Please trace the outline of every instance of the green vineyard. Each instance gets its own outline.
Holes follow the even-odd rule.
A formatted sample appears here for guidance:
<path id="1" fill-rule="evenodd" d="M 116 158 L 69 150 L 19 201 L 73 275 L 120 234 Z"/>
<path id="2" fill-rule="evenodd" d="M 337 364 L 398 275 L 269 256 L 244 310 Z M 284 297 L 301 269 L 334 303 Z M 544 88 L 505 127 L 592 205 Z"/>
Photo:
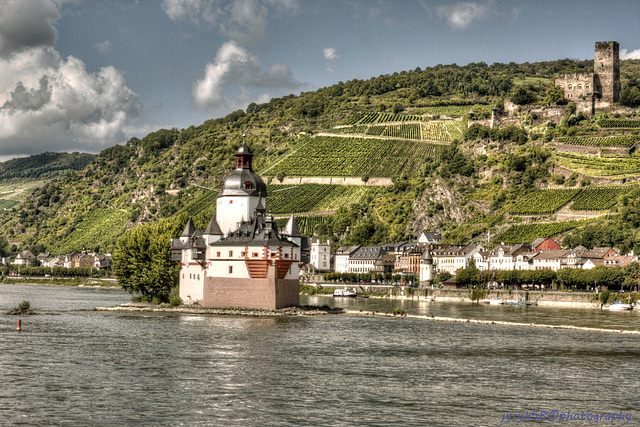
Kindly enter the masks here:
<path id="1" fill-rule="evenodd" d="M 314 232 L 320 225 L 325 223 L 330 220 L 331 220 L 331 216 L 320 215 L 316 216 L 297 216 L 295 217 L 299 230 L 303 236 L 313 236 Z M 284 228 L 289 218 L 281 218 L 276 220 L 276 225 L 280 228 Z"/>
<path id="2" fill-rule="evenodd" d="M 264 176 L 276 176 L 280 174 L 287 176 L 312 176 L 395 177 L 405 174 L 410 177 L 419 176 L 426 162 L 438 159 L 442 151 L 442 146 L 425 142 L 334 137 L 320 137 L 307 138 L 277 161 L 265 166 L 259 173 Z"/>
<path id="3" fill-rule="evenodd" d="M 613 129 L 635 129 L 640 128 L 640 120 L 626 119 L 615 119 L 603 118 L 598 120 L 597 124 L 602 128 Z"/>
<path id="4" fill-rule="evenodd" d="M 611 208 L 616 205 L 620 196 L 628 193 L 635 187 L 630 187 L 593 187 L 584 189 L 575 197 L 573 202 L 569 208 L 573 210 L 606 210 Z"/>
<path id="5" fill-rule="evenodd" d="M 359 203 L 368 197 L 373 196 L 380 192 L 382 187 L 368 186 L 354 186 L 311 184 L 304 184 L 295 186 L 285 185 L 267 185 L 268 194 L 267 201 L 267 212 L 274 214 L 334 211 L 343 206 L 347 207 L 355 203 Z"/>
<path id="6" fill-rule="evenodd" d="M 490 115 L 491 113 L 492 105 L 484 104 L 476 104 L 474 105 L 460 105 L 442 106 L 426 107 L 419 109 L 425 114 L 435 116 L 445 116 L 453 118 L 467 117 L 470 111 L 473 111 L 475 115 Z"/>
<path id="7" fill-rule="evenodd" d="M 617 136 L 595 137 L 594 136 L 588 137 L 563 137 L 557 138 L 557 142 L 573 145 L 603 147 L 631 147 L 640 141 L 640 136 L 629 136 L 615 135 Z"/>
<path id="8" fill-rule="evenodd" d="M 551 190 L 537 190 L 530 193 L 525 197 L 517 201 L 517 205 L 510 208 L 510 213 L 516 215 L 538 215 L 551 214 L 567 203 L 579 193 L 580 189 L 555 189 Z"/>
<path id="9" fill-rule="evenodd" d="M 519 224 L 510 226 L 509 228 L 496 236 L 492 241 L 507 244 L 526 244 L 530 243 L 535 239 L 541 237 L 553 237 L 559 234 L 575 228 L 582 225 L 586 224 L 589 220 L 573 220 L 573 221 L 546 223 Z"/>
<path id="10" fill-rule="evenodd" d="M 560 165 L 583 173 L 590 176 L 611 176 L 622 177 L 629 175 L 640 173 L 640 158 L 636 155 L 620 155 L 601 157 L 584 156 L 557 152 L 556 155 L 559 160 Z"/>
<path id="11" fill-rule="evenodd" d="M 359 125 L 345 126 L 332 129 L 331 132 L 340 134 L 374 136 L 427 141 L 440 142 L 450 142 L 456 139 L 461 139 L 463 135 L 463 122 L 459 121 L 431 121 L 419 123 L 387 124 Z"/>
<path id="12" fill-rule="evenodd" d="M 341 124 L 348 125 L 359 125 L 363 124 L 386 123 L 410 121 L 420 121 L 426 119 L 421 116 L 401 114 L 382 113 L 374 112 L 362 112 L 360 113 L 355 113 L 344 122 Z"/>

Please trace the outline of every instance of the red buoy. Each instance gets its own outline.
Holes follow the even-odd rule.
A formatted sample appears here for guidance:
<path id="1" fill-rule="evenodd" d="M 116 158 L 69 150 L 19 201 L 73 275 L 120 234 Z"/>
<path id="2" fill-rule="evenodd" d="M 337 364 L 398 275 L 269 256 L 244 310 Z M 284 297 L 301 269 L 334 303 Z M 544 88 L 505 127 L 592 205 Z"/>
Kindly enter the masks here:
<path id="1" fill-rule="evenodd" d="M 21 321 L 22 320 L 18 319 L 17 328 L 16 326 L 16 331 L 21 331 Z"/>

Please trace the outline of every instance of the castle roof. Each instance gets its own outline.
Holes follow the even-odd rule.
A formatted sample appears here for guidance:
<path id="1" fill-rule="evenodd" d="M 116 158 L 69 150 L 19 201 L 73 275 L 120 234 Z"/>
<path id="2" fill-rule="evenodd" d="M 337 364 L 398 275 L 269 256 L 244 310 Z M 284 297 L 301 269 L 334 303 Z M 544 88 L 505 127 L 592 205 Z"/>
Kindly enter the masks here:
<path id="1" fill-rule="evenodd" d="M 252 221 L 244 221 L 237 230 L 230 232 L 227 237 L 214 242 L 210 243 L 211 246 L 227 246 L 231 245 L 250 246 L 299 246 L 289 239 L 279 231 L 272 217 L 266 217 L 259 213 Z"/>
<path id="2" fill-rule="evenodd" d="M 260 177 L 254 173 L 252 169 L 248 167 L 237 167 L 223 182 L 221 191 L 219 196 L 259 196 L 266 197 L 267 195 L 266 186 Z"/>
<path id="3" fill-rule="evenodd" d="M 221 235 L 223 234 L 220 229 L 216 219 L 216 215 L 214 214 L 204 232 L 204 235 Z"/>
<path id="4" fill-rule="evenodd" d="M 192 218 L 190 217 L 181 235 L 181 237 L 188 237 L 192 236 L 195 231 L 195 227 L 193 223 Z"/>
<path id="5" fill-rule="evenodd" d="M 301 237 L 301 233 L 300 232 L 293 214 L 292 213 L 285 227 L 283 234 L 284 234 L 290 237 Z"/>

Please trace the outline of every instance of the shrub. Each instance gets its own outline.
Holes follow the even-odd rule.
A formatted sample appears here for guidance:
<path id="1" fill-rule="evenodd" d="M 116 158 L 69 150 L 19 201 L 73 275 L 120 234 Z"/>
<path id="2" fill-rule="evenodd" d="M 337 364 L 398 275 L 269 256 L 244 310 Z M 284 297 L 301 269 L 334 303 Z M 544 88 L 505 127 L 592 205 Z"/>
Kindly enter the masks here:
<path id="1" fill-rule="evenodd" d="M 169 303 L 171 307 L 175 307 L 183 304 L 183 302 L 179 295 L 179 288 L 180 287 L 176 286 L 172 288 L 171 289 L 169 295 Z"/>

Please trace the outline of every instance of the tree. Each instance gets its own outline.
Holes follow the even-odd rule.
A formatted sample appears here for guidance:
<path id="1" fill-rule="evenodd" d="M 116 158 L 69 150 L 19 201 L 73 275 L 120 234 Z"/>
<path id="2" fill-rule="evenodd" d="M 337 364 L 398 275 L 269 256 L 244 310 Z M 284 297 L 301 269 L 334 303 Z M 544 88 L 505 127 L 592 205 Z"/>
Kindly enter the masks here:
<path id="1" fill-rule="evenodd" d="M 518 87 L 513 93 L 511 97 L 512 102 L 518 105 L 523 105 L 530 104 L 537 101 L 537 96 L 534 92 L 530 91 L 523 87 Z"/>
<path id="2" fill-rule="evenodd" d="M 621 92 L 619 102 L 623 105 L 634 108 L 640 106 L 640 81 L 635 78 L 631 78 L 628 82 L 625 87 Z"/>
<path id="3" fill-rule="evenodd" d="M 118 246 L 113 255 L 113 269 L 122 288 L 131 293 L 141 294 L 143 300 L 148 301 L 168 302 L 171 288 L 177 285 L 179 269 L 176 263 L 171 260 L 170 239 L 179 235 L 184 218 L 179 217 L 168 220 L 163 220 L 153 224 L 141 225 L 125 232 L 118 240 Z"/>
<path id="4" fill-rule="evenodd" d="M 564 94 L 564 89 L 559 86 L 553 86 L 547 90 L 546 95 L 547 95 L 543 102 L 546 104 L 556 104 L 561 105 L 567 103 Z"/>

